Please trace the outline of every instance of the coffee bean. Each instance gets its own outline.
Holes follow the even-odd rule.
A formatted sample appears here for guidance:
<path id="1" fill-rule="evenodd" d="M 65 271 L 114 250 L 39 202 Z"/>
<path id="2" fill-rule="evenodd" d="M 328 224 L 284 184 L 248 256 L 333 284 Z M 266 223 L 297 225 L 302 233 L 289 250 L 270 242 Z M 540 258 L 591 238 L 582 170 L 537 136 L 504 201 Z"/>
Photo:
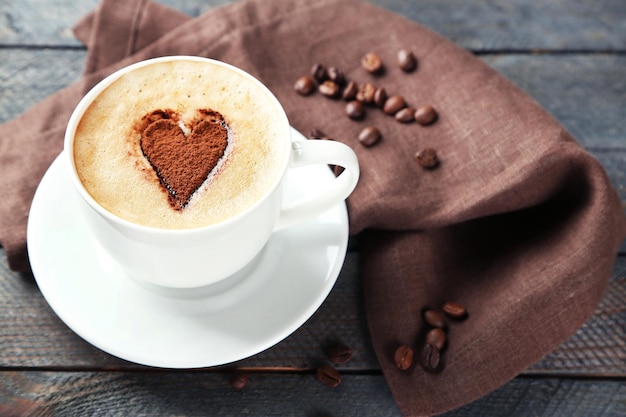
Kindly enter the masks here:
<path id="1" fill-rule="evenodd" d="M 362 130 L 359 134 L 358 139 L 361 144 L 366 147 L 370 147 L 375 145 L 381 140 L 382 136 L 380 130 L 373 126 L 368 126 Z"/>
<path id="2" fill-rule="evenodd" d="M 398 121 L 404 123 L 409 123 L 414 121 L 414 115 L 415 111 L 416 110 L 411 107 L 405 107 L 397 112 L 394 117 Z"/>
<path id="3" fill-rule="evenodd" d="M 457 320 L 466 318 L 467 314 L 466 308 L 462 305 L 456 302 L 448 301 L 442 307 L 443 312 L 449 317 Z"/>
<path id="4" fill-rule="evenodd" d="M 405 107 L 406 107 L 406 103 L 403 97 L 398 95 L 396 95 L 388 98 L 385 102 L 383 109 L 384 113 L 390 115 L 394 115 L 400 110 Z"/>
<path id="5" fill-rule="evenodd" d="M 384 87 L 381 87 L 376 89 L 374 96 L 374 104 L 378 107 L 382 109 L 388 97 L 388 95 Z"/>
<path id="6" fill-rule="evenodd" d="M 301 76 L 296 82 L 294 86 L 294 90 L 298 93 L 304 96 L 308 95 L 314 92 L 316 87 L 316 83 L 311 77 L 307 76 Z"/>
<path id="7" fill-rule="evenodd" d="M 244 371 L 240 370 L 237 370 L 232 373 L 231 377 L 230 382 L 231 387 L 236 390 L 242 390 L 247 386 L 248 382 L 248 373 Z"/>
<path id="8" fill-rule="evenodd" d="M 317 379 L 323 384 L 329 387 L 336 387 L 340 384 L 341 380 L 341 376 L 339 372 L 333 367 L 329 365 L 323 365 L 317 369 Z"/>
<path id="9" fill-rule="evenodd" d="M 351 80 L 344 89 L 342 94 L 342 98 L 346 101 L 350 101 L 355 99 L 357 95 L 358 91 L 358 85 L 355 81 Z"/>
<path id="10" fill-rule="evenodd" d="M 414 117 L 419 124 L 424 126 L 429 125 L 435 122 L 438 118 L 438 114 L 434 107 L 430 105 L 425 105 L 416 109 Z"/>
<path id="11" fill-rule="evenodd" d="M 426 169 L 433 169 L 437 167 L 439 163 L 439 159 L 438 158 L 437 153 L 434 149 L 430 148 L 424 148 L 416 153 L 415 158 L 419 165 Z"/>
<path id="12" fill-rule="evenodd" d="M 381 58 L 376 54 L 371 52 L 364 55 L 361 60 L 361 64 L 364 69 L 370 73 L 375 74 L 382 72 L 383 68 L 383 63 Z"/>
<path id="13" fill-rule="evenodd" d="M 436 327 L 429 330 L 426 335 L 425 340 L 426 344 L 429 344 L 441 350 L 445 345 L 447 336 L 445 331 L 438 327 Z"/>
<path id="14" fill-rule="evenodd" d="M 307 136 L 311 139 L 330 139 L 324 132 L 318 129 L 313 129 L 309 132 L 309 136 Z"/>
<path id="15" fill-rule="evenodd" d="M 420 359 L 419 357 L 420 365 L 428 372 L 438 372 L 442 370 L 441 363 L 441 359 L 440 350 L 434 346 L 430 344 L 425 344 L 422 348 L 420 352 Z"/>
<path id="16" fill-rule="evenodd" d="M 317 82 L 322 83 L 328 79 L 328 75 L 327 70 L 325 66 L 321 64 L 316 64 L 312 67 L 311 71 L 311 75 Z"/>
<path id="17" fill-rule="evenodd" d="M 344 73 L 338 68 L 336 67 L 330 67 L 327 69 L 328 79 L 334 82 L 338 85 L 341 86 L 345 84 L 346 80 Z"/>
<path id="18" fill-rule="evenodd" d="M 437 311 L 432 309 L 428 309 L 423 312 L 423 317 L 425 322 L 431 326 L 438 328 L 442 328 L 442 329 L 446 327 L 446 321 L 444 315 Z"/>
<path id="19" fill-rule="evenodd" d="M 332 98 L 337 98 L 340 92 L 340 88 L 339 85 L 332 81 L 328 80 L 319 85 L 319 89 L 320 93 L 327 97 Z"/>
<path id="20" fill-rule="evenodd" d="M 357 120 L 362 119 L 365 115 L 365 109 L 363 103 L 356 100 L 354 100 L 347 103 L 345 110 L 348 117 L 352 119 Z"/>
<path id="21" fill-rule="evenodd" d="M 374 97 L 376 92 L 376 88 L 373 84 L 369 83 L 359 84 L 359 87 L 356 98 L 357 100 L 362 102 L 365 104 L 374 104 Z"/>
<path id="22" fill-rule="evenodd" d="M 394 356 L 394 361 L 397 367 L 401 370 L 407 370 L 412 366 L 413 362 L 413 358 L 414 354 L 413 349 L 405 345 L 400 345 L 396 350 Z"/>
<path id="23" fill-rule="evenodd" d="M 351 360 L 352 356 L 352 349 L 344 345 L 338 344 L 330 347 L 327 352 L 327 356 L 331 362 L 338 365 L 347 363 Z"/>
<path id="24" fill-rule="evenodd" d="M 403 49 L 397 52 L 397 61 L 399 66 L 402 70 L 406 72 L 410 72 L 414 70 L 417 66 L 417 59 L 411 50 Z"/>

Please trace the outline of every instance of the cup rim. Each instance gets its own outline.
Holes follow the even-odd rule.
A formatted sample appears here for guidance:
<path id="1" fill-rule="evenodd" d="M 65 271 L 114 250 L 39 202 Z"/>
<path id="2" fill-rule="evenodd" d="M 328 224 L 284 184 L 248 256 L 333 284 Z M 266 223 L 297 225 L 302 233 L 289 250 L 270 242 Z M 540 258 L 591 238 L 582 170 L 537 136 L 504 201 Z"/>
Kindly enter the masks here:
<path id="1" fill-rule="evenodd" d="M 209 230 L 215 230 L 227 227 L 253 212 L 273 194 L 283 181 L 290 161 L 292 144 L 290 123 L 283 107 L 277 98 L 267 86 L 255 77 L 242 69 L 230 64 L 215 59 L 197 56 L 175 55 L 147 59 L 129 65 L 115 71 L 100 81 L 84 95 L 74 109 L 67 124 L 64 139 L 64 152 L 70 172 L 70 178 L 74 188 L 90 207 L 104 217 L 127 228 L 144 233 L 162 234 L 167 235 L 194 234 Z M 170 61 L 185 61 L 204 62 L 223 67 L 237 73 L 252 82 L 266 94 L 274 103 L 285 130 L 285 146 L 283 158 L 280 162 L 280 168 L 279 173 L 261 198 L 241 212 L 224 220 L 208 225 L 190 228 L 164 228 L 139 224 L 126 219 L 110 211 L 97 202 L 87 190 L 78 175 L 73 155 L 73 146 L 76 130 L 83 115 L 98 95 L 125 74 L 146 66 Z"/>

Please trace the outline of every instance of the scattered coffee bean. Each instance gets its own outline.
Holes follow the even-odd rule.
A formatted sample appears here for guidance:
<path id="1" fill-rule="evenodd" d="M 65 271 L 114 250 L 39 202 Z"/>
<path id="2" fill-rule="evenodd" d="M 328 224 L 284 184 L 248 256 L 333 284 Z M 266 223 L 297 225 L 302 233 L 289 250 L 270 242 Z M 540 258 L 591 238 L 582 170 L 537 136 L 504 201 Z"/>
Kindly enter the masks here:
<path id="1" fill-rule="evenodd" d="M 374 104 L 378 107 L 382 109 L 388 97 L 388 95 L 384 87 L 381 87 L 376 89 L 374 96 Z"/>
<path id="2" fill-rule="evenodd" d="M 339 96 L 340 89 L 339 85 L 332 81 L 328 80 L 319 85 L 319 89 L 320 93 L 327 97 L 331 98 L 335 98 Z"/>
<path id="3" fill-rule="evenodd" d="M 375 74 L 382 72 L 383 68 L 383 63 L 381 58 L 376 54 L 371 52 L 364 55 L 361 60 L 361 64 L 364 69 L 370 73 Z"/>
<path id="4" fill-rule="evenodd" d="M 442 329 L 446 327 L 446 321 L 444 315 L 438 311 L 430 309 L 428 309 L 423 312 L 423 317 L 425 322 L 431 326 Z"/>
<path id="5" fill-rule="evenodd" d="M 247 386 L 248 382 L 248 372 L 240 370 L 236 370 L 231 374 L 230 384 L 233 389 L 238 390 L 243 390 Z"/>
<path id="6" fill-rule="evenodd" d="M 447 336 L 445 331 L 442 328 L 436 327 L 431 329 L 430 329 L 426 335 L 425 339 L 425 343 L 433 346 L 440 350 L 445 346 Z"/>
<path id="7" fill-rule="evenodd" d="M 347 104 L 345 109 L 347 116 L 354 120 L 358 120 L 362 119 L 365 115 L 365 109 L 363 103 L 357 100 L 353 100 L 348 103 Z"/>
<path id="8" fill-rule="evenodd" d="M 437 167 L 439 163 L 439 159 L 438 158 L 437 153 L 434 149 L 430 148 L 424 148 L 416 153 L 415 158 L 419 165 L 426 169 L 433 169 Z"/>
<path id="9" fill-rule="evenodd" d="M 369 83 L 365 83 L 360 85 L 356 97 L 357 100 L 362 102 L 365 104 L 374 104 L 374 97 L 376 92 L 376 88 L 373 84 Z"/>
<path id="10" fill-rule="evenodd" d="M 318 129 L 312 129 L 309 133 L 309 138 L 312 139 L 330 139 L 324 132 Z"/>
<path id="11" fill-rule="evenodd" d="M 317 379 L 323 384 L 329 387 L 336 387 L 340 384 L 341 380 L 341 376 L 339 372 L 333 367 L 329 365 L 323 365 L 317 369 Z"/>
<path id="12" fill-rule="evenodd" d="M 434 346 L 430 344 L 425 344 L 422 348 L 420 352 L 420 363 L 424 370 L 428 372 L 438 372 L 442 370 L 441 363 L 441 357 L 439 349 Z"/>
<path id="13" fill-rule="evenodd" d="M 418 124 L 425 126 L 429 125 L 435 122 L 438 118 L 438 114 L 434 107 L 430 105 L 425 105 L 416 109 L 414 117 Z"/>
<path id="14" fill-rule="evenodd" d="M 403 97 L 398 95 L 396 95 L 388 98 L 385 102 L 383 109 L 384 113 L 390 115 L 394 115 L 400 110 L 405 107 L 406 107 L 406 103 Z"/>
<path id="15" fill-rule="evenodd" d="M 327 70 L 328 79 L 334 82 L 338 85 L 341 86 L 345 84 L 346 80 L 344 73 L 339 69 L 336 67 L 329 67 Z"/>
<path id="16" fill-rule="evenodd" d="M 423 319 L 428 325 L 425 330 L 425 334 L 423 338 L 423 345 L 420 346 L 418 354 L 418 360 L 421 366 L 426 372 L 437 373 L 442 371 L 444 367 L 444 351 L 448 342 L 448 338 L 446 318 L 447 315 L 454 318 L 461 318 L 466 316 L 467 312 L 465 308 L 459 303 L 448 301 L 442 306 L 443 314 L 438 310 L 427 308 L 422 312 Z M 398 357 L 402 354 L 396 351 L 396 364 L 398 364 Z"/>
<path id="17" fill-rule="evenodd" d="M 311 75 L 318 83 L 322 83 L 328 79 L 328 74 L 325 66 L 321 64 L 316 64 L 312 67 L 311 71 Z"/>
<path id="18" fill-rule="evenodd" d="M 327 354 L 328 357 L 331 362 L 338 365 L 347 363 L 351 360 L 352 356 L 352 349 L 344 345 L 339 344 L 332 346 L 328 349 Z"/>
<path id="19" fill-rule="evenodd" d="M 346 101 L 350 101 L 355 99 L 357 95 L 358 91 L 358 85 L 355 81 L 351 80 L 344 89 L 342 94 L 342 98 Z"/>
<path id="20" fill-rule="evenodd" d="M 298 79 L 294 85 L 294 90 L 298 93 L 304 96 L 308 95 L 314 92 L 316 88 L 316 83 L 311 77 L 307 76 L 303 76 Z"/>
<path id="21" fill-rule="evenodd" d="M 417 59 L 411 50 L 403 49 L 397 52 L 397 61 L 399 66 L 402 70 L 406 72 L 410 72 L 414 70 L 417 66 Z"/>
<path id="22" fill-rule="evenodd" d="M 462 305 L 456 302 L 448 301 L 442 307 L 443 312 L 449 317 L 457 320 L 466 318 L 467 314 L 466 308 Z"/>
<path id="23" fill-rule="evenodd" d="M 359 134 L 358 139 L 361 144 L 366 147 L 370 147 L 375 145 L 381 140 L 382 136 L 380 130 L 373 126 L 368 126 L 363 129 Z"/>
<path id="24" fill-rule="evenodd" d="M 411 107 L 405 107 L 397 112 L 394 117 L 398 121 L 404 123 L 409 123 L 414 121 L 414 115 L 415 111 L 416 110 Z"/>
<path id="25" fill-rule="evenodd" d="M 412 366 L 414 353 L 412 348 L 405 345 L 400 345 L 396 350 L 394 356 L 394 361 L 397 367 L 401 370 L 407 370 Z"/>

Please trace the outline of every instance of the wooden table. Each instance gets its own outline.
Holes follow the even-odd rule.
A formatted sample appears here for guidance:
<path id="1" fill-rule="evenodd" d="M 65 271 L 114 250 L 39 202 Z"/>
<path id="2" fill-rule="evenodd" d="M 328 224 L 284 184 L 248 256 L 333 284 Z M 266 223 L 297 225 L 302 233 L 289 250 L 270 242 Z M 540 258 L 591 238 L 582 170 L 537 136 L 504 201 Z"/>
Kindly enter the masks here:
<path id="1" fill-rule="evenodd" d="M 69 329 L 50 309 L 31 275 L 9 271 L 4 254 L 0 248 L 0 406 L 20 406 L 26 416 L 224 416 L 228 415 L 361 416 L 395 416 L 400 415 L 381 373 L 368 338 L 359 285 L 359 245 L 352 245 L 337 283 L 327 300 L 306 324 L 278 345 L 253 357 L 225 367 L 184 371 L 157 370 L 122 361 L 89 345 Z M 466 48 L 519 85 L 553 114 L 605 167 L 622 200 L 626 202 L 626 2 L 589 0 L 465 0 L 376 0 L 380 6 L 396 11 L 446 36 Z M 621 247 L 607 293 L 594 314 L 574 336 L 512 381 L 485 397 L 445 415 L 454 416 L 626 416 L 626 245 Z M 10 120 L 38 101 L 80 78 L 87 51 L 72 35 L 71 25 L 97 5 L 95 0 L 0 0 L 0 122 Z M 353 360 L 340 367 L 343 383 L 334 389 L 323 386 L 315 378 L 315 366 L 325 359 L 323 346 L 338 340 L 353 348 Z M 168 0 L 162 2 L 194 16 L 228 0 Z M 249 385 L 242 391 L 235 391 L 228 384 L 233 367 L 249 369 Z"/>

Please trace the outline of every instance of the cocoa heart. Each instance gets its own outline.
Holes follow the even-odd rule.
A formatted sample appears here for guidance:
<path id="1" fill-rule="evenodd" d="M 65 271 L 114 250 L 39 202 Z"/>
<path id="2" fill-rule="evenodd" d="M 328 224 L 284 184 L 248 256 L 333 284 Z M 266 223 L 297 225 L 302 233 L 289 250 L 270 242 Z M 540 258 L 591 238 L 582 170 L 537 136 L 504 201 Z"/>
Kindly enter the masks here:
<path id="1" fill-rule="evenodd" d="M 187 135 L 175 120 L 168 118 L 158 118 L 147 126 L 143 131 L 141 135 L 140 145 L 143 153 L 155 171 L 160 180 L 162 185 L 169 193 L 169 201 L 173 208 L 180 210 L 187 206 L 193 194 L 204 182 L 215 168 L 222 157 L 228 144 L 228 130 L 222 116 L 215 112 L 210 112 L 210 117 L 199 121 L 191 127 L 191 132 Z"/>

